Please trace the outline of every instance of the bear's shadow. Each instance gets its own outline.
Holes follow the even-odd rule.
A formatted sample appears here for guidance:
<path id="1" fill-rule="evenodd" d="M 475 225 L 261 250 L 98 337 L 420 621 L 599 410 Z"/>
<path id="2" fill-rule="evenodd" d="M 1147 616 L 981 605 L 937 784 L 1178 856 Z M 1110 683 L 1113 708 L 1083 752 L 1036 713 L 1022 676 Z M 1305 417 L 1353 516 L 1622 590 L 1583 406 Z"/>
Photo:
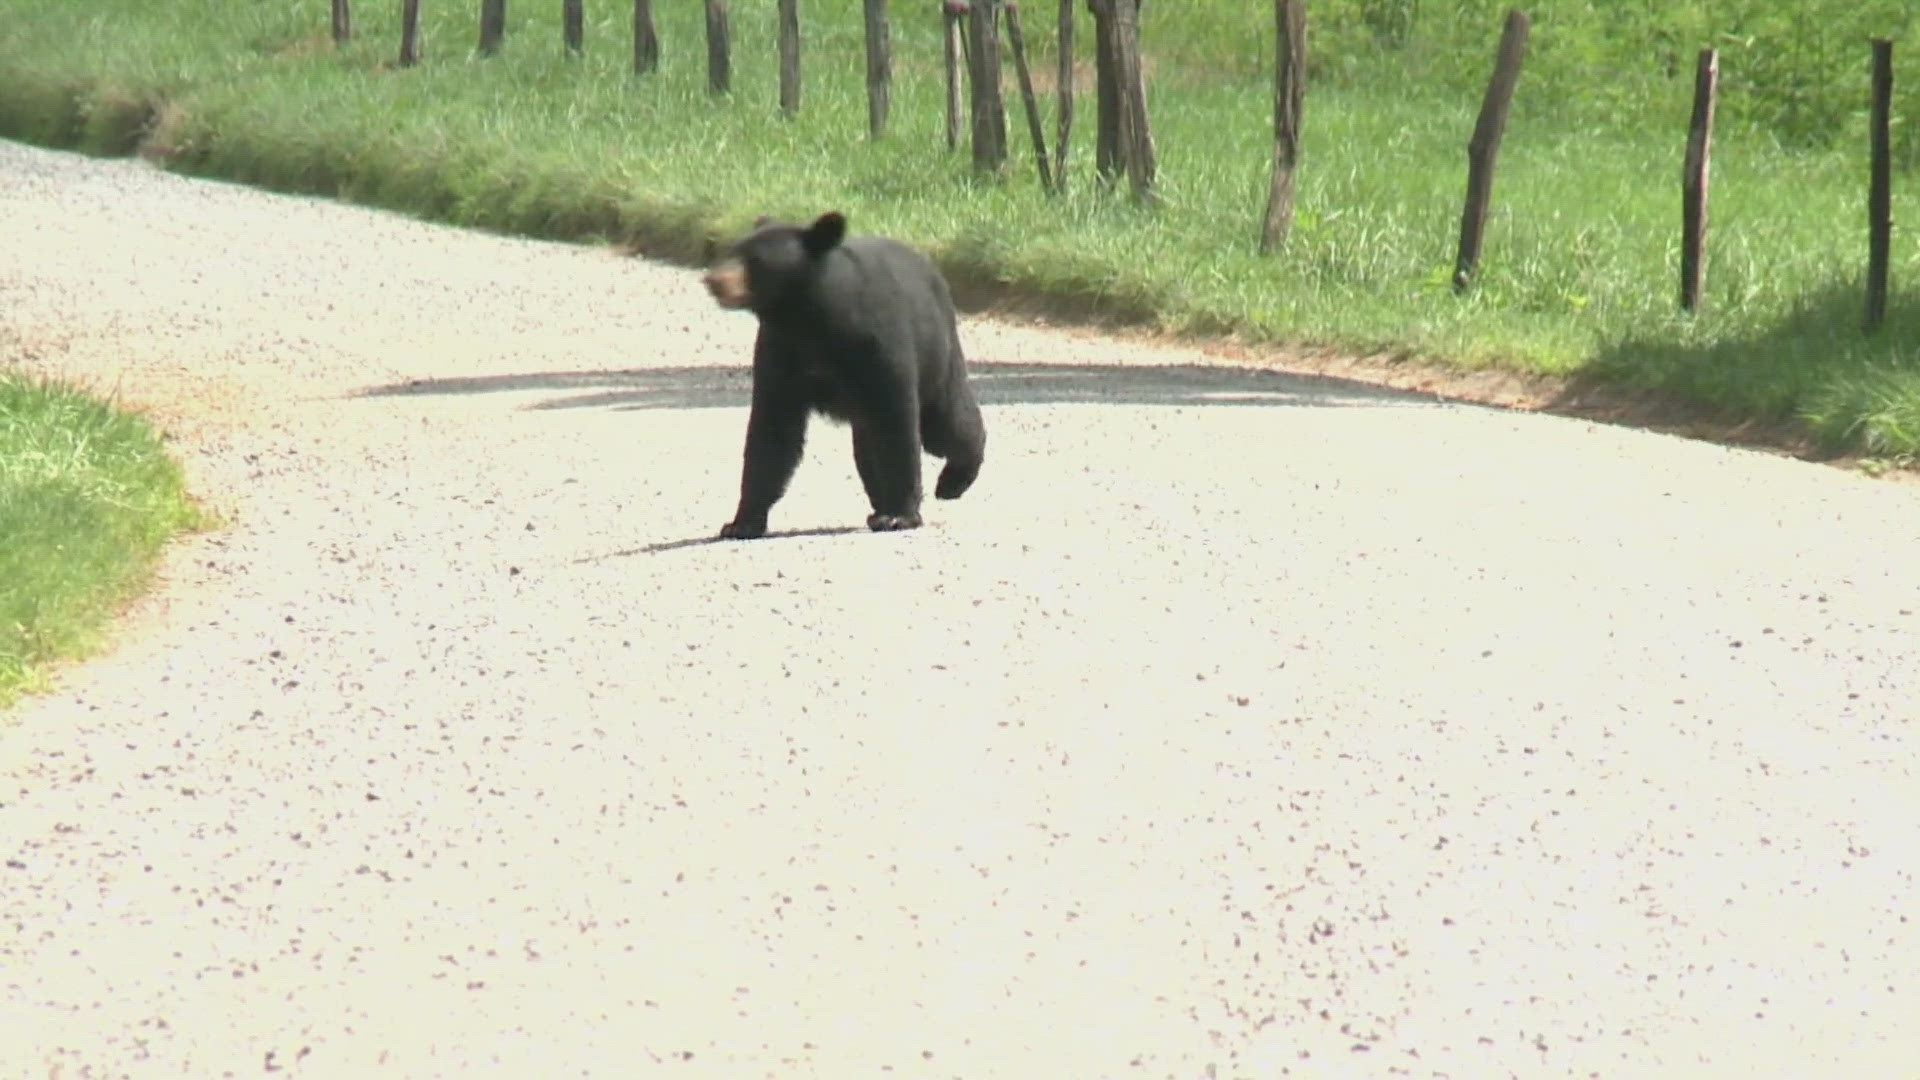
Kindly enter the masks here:
<path id="1" fill-rule="evenodd" d="M 587 563 L 642 554 L 660 554 L 680 549 L 718 544 L 737 544 L 742 542 L 725 538 L 710 533 L 702 536 L 645 545 L 641 547 L 578 558 L 575 563 Z M 857 526 L 842 526 L 779 530 L 770 530 L 758 540 L 785 539 L 862 534 L 871 530 Z"/>
<path id="2" fill-rule="evenodd" d="M 1065 404 L 1112 405 L 1319 407 L 1433 403 L 1435 395 L 1395 390 L 1339 378 L 1210 365 L 1147 365 L 1041 364 L 974 361 L 968 364 L 971 381 L 982 406 Z M 626 370 L 573 371 L 412 380 L 362 390 L 360 396 L 549 392 L 556 395 L 523 407 L 534 410 L 601 408 L 622 410 L 736 408 L 749 404 L 751 370 L 740 366 L 685 365 Z"/>

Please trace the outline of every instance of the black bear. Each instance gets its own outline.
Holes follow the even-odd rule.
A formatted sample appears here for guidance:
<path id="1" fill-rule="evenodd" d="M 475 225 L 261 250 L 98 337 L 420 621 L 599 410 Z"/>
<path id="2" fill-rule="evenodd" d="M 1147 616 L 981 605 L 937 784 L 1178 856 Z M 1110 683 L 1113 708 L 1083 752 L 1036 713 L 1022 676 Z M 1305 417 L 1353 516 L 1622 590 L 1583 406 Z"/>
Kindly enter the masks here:
<path id="1" fill-rule="evenodd" d="M 751 310 L 759 322 L 752 367 L 752 392 L 739 503 L 733 520 L 721 529 L 722 538 L 749 539 L 765 534 L 769 508 L 782 497 L 801 457 L 810 412 L 850 424 L 855 462 L 873 511 L 866 522 L 874 532 L 920 527 L 921 449 L 946 461 L 934 490 L 939 499 L 957 499 L 974 481 L 983 461 L 984 423 L 968 379 L 951 296 L 943 276 L 926 257 L 899 242 L 879 237 L 847 238 L 845 216 L 829 211 L 806 227 L 761 220 L 704 275 L 705 285 L 722 308 Z"/>

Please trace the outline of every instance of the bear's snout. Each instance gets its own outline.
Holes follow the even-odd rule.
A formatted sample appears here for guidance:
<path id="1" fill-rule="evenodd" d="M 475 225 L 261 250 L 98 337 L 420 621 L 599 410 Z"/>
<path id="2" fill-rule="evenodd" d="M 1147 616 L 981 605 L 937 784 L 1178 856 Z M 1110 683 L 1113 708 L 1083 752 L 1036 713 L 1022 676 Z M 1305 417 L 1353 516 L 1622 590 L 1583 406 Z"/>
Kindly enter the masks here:
<path id="1" fill-rule="evenodd" d="M 731 259 L 715 267 L 703 276 L 703 284 L 722 308 L 741 308 L 747 306 L 749 299 L 749 290 L 744 266 L 736 259 Z"/>

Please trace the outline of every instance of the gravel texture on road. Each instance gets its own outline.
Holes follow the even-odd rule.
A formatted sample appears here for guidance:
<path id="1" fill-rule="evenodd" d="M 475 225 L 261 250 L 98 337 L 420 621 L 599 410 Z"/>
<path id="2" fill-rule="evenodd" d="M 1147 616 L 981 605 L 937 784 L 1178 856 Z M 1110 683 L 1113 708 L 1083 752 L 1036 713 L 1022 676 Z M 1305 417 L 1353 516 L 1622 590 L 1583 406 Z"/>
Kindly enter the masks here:
<path id="1" fill-rule="evenodd" d="M 0 143 L 0 362 L 115 390 L 165 424 L 198 492 L 229 526 L 179 543 L 109 654 L 76 666 L 0 726 L 0 1075 L 677 1076 L 697 1077 L 1909 1076 L 1920 1058 L 1920 789 L 1913 722 L 1920 707 L 1920 491 L 1760 453 L 1214 363 L 1198 352 L 973 318 L 963 325 L 991 432 L 980 482 L 914 533 L 870 535 L 845 429 L 821 425 L 767 540 L 710 543 L 736 498 L 752 318 L 715 310 L 693 273 L 587 247 L 529 242 Z"/>

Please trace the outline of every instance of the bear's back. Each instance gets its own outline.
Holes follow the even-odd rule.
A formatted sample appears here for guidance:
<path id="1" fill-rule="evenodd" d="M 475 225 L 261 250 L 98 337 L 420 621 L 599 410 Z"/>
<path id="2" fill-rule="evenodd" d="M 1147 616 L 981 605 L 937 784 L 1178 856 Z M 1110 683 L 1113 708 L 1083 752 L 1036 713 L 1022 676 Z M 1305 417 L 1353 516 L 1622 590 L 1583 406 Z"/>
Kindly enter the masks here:
<path id="1" fill-rule="evenodd" d="M 951 325 L 953 306 L 948 286 L 942 274 L 932 261 L 916 249 L 888 237 L 864 236 L 844 240 L 839 254 L 860 281 L 859 291 L 870 302 L 881 302 L 941 326 Z"/>

